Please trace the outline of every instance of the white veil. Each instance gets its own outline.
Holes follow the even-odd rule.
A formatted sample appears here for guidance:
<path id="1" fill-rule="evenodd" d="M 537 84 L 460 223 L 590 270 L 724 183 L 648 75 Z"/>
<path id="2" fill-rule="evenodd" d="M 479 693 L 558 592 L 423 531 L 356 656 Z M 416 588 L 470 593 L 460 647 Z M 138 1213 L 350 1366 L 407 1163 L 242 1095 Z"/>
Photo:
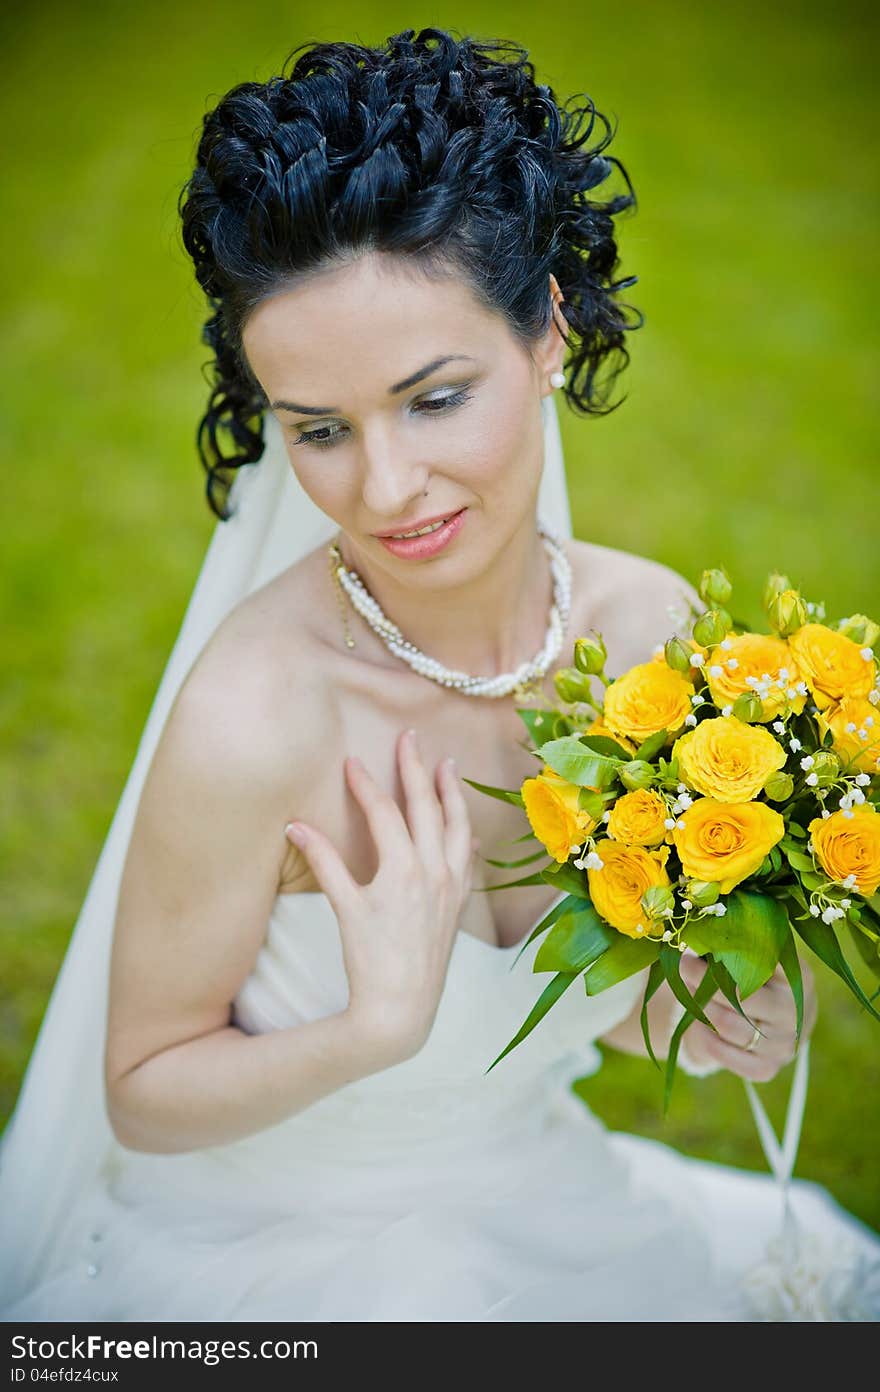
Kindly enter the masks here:
<path id="1" fill-rule="evenodd" d="M 110 953 L 120 881 L 141 791 L 164 724 L 178 690 L 216 627 L 240 600 L 337 533 L 337 525 L 310 500 L 293 473 L 274 414 L 265 413 L 265 451 L 259 462 L 239 468 L 229 497 L 234 516 L 216 526 L 146 724 L 131 769 L 66 952 L 13 1113 L 0 1144 L 0 1308 L 37 1281 L 50 1256 L 53 1236 L 81 1193 L 91 1185 L 116 1143 L 106 1114 L 103 1081 Z M 573 535 L 560 434 L 553 395 L 543 398 L 545 459 L 537 509 L 538 519 L 559 537 Z"/>

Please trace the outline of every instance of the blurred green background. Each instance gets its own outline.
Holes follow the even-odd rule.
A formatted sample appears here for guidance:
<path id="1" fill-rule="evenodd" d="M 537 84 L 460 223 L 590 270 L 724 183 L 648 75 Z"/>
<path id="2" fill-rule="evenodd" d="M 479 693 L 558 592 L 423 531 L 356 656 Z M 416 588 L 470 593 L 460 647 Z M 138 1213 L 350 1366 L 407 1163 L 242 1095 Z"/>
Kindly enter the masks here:
<path id="1" fill-rule="evenodd" d="M 137 7 L 105 4 L 19 6 L 2 20 L 5 79 L 0 92 L 7 165 L 0 189 L 5 362 L 0 437 L 4 491 L 2 749 L 2 995 L 0 999 L 0 1120 L 9 1115 L 57 972 L 213 528 L 193 435 L 206 398 L 201 297 L 179 240 L 174 203 L 189 172 L 203 112 L 237 81 L 268 78 L 297 42 L 343 38 L 374 44 L 402 28 L 430 25 L 522 42 L 559 99 L 584 91 L 619 125 L 611 150 L 632 177 L 640 210 L 619 222 L 622 273 L 640 278 L 623 297 L 646 313 L 646 327 L 628 337 L 633 363 L 618 382 L 627 402 L 604 420 L 560 413 L 577 535 L 665 560 L 695 580 L 704 565 L 725 564 L 736 583 L 736 611 L 758 624 L 760 588 L 770 565 L 783 569 L 831 614 L 880 611 L 875 403 L 878 194 L 875 7 L 856 3 L 620 4 L 535 18 L 534 5 L 250 4 L 142 1 Z M 823 1182 L 852 1211 L 880 1229 L 880 1197 L 872 1139 L 878 1134 L 879 1031 L 835 980 L 817 968 L 821 1007 L 798 1174 Z M 742 1083 L 732 1076 L 679 1080 L 668 1120 L 661 1120 L 661 1082 L 650 1063 L 606 1051 L 605 1067 L 577 1087 L 609 1125 L 664 1139 L 694 1154 L 764 1169 Z M 792 1069 L 760 1090 L 778 1125 Z"/>

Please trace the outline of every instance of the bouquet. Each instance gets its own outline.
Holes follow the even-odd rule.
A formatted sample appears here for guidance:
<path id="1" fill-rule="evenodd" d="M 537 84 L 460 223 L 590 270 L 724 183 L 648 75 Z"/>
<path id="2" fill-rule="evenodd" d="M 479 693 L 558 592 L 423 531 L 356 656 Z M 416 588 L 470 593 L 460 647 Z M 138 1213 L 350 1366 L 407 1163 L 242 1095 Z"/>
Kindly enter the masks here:
<path id="1" fill-rule="evenodd" d="M 874 976 L 880 977 L 880 692 L 874 648 L 880 627 L 862 614 L 827 623 L 824 604 L 808 603 L 784 575 L 771 572 L 763 596 L 769 632 L 754 632 L 727 611 L 733 587 L 724 569 L 704 570 L 698 588 L 706 610 L 690 605 L 691 638 L 671 637 L 645 662 L 612 679 L 604 673 L 607 654 L 600 632 L 575 640 L 572 666 L 555 673 L 559 706 L 517 710 L 529 732 L 526 746 L 542 766 L 515 791 L 466 780 L 474 789 L 522 806 L 531 829 L 519 840 L 537 840 L 540 849 L 520 860 L 488 863 L 515 867 L 550 857 L 537 871 L 492 889 L 546 882 L 565 895 L 534 928 L 523 947 L 545 933 L 532 969 L 551 978 L 522 1026 L 491 1067 L 522 1041 L 578 978 L 590 997 L 648 968 L 640 1021 L 648 1054 L 659 1069 L 649 1032 L 647 1004 L 664 980 L 682 1007 L 666 1059 L 664 1110 L 668 1105 L 681 1037 L 695 1020 L 711 1025 L 702 1008 L 718 990 L 747 1019 L 747 999 L 782 966 L 796 1003 L 798 1044 L 803 1022 L 803 986 L 796 942 L 804 943 L 843 981 L 865 1009 L 880 1019 L 847 959 L 853 949 Z M 708 964 L 701 983 L 692 994 L 680 974 L 681 955 L 688 947 Z"/>

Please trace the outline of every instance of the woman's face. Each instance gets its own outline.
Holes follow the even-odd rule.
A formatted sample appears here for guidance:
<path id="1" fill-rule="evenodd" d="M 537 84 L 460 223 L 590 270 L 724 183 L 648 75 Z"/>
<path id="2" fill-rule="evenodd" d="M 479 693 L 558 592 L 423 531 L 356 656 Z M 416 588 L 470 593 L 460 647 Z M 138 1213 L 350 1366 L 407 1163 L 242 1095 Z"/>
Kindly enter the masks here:
<path id="1" fill-rule="evenodd" d="M 365 563 L 408 585 L 456 586 L 482 573 L 522 527 L 532 532 L 543 461 L 541 398 L 549 393 L 549 375 L 560 367 L 565 345 L 553 322 L 531 358 L 501 316 L 484 309 L 461 279 L 427 280 L 391 256 L 370 253 L 276 294 L 253 311 L 242 334 L 245 353 L 279 422 L 293 468 L 306 493 L 346 534 L 352 564 Z M 434 542 L 392 551 L 376 533 L 411 530 L 425 520 L 462 513 L 461 524 L 441 531 L 452 538 L 437 550 Z M 550 276 L 547 292 L 559 298 L 557 282 Z"/>

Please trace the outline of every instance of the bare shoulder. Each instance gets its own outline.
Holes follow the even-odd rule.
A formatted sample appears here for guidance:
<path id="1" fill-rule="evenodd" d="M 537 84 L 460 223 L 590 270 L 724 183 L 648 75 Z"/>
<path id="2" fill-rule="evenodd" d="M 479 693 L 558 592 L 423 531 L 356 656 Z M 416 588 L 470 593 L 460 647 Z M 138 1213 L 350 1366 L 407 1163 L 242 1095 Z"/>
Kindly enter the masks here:
<path id="1" fill-rule="evenodd" d="M 693 584 L 675 569 L 653 558 L 593 542 L 573 538 L 567 543 L 575 572 L 574 591 L 580 598 L 574 618 L 576 625 L 601 631 L 608 651 L 608 672 L 614 676 L 638 662 L 649 660 L 656 646 L 674 633 L 688 635 L 691 623 L 690 604 L 700 610 L 704 607 Z M 572 627 L 573 637 L 581 629 Z"/>

